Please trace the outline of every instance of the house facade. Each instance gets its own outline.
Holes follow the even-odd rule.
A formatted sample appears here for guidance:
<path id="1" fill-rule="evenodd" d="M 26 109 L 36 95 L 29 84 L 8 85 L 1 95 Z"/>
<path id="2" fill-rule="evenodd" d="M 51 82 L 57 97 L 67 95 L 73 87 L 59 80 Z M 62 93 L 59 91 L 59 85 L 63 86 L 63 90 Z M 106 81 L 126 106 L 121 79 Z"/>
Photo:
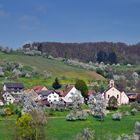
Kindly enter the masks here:
<path id="1" fill-rule="evenodd" d="M 54 102 L 56 102 L 60 100 L 59 94 L 54 90 L 49 90 L 47 91 L 42 91 L 38 93 L 37 101 L 38 99 L 38 101 L 47 102 L 50 104 Z"/>
<path id="2" fill-rule="evenodd" d="M 118 105 L 127 104 L 129 103 L 129 99 L 123 90 L 123 92 L 122 92 L 118 90 L 115 86 L 114 80 L 111 80 L 109 85 L 109 89 L 103 93 L 105 99 L 108 106 L 108 103 L 111 97 L 113 97 L 113 96 L 117 99 Z"/>
<path id="3" fill-rule="evenodd" d="M 15 99 L 9 92 L 5 92 L 2 96 L 4 100 L 6 103 L 6 104 L 10 105 L 8 104 L 13 104 L 15 100 Z"/>
<path id="4" fill-rule="evenodd" d="M 4 83 L 3 87 L 3 91 L 6 92 L 8 92 L 14 94 L 20 94 L 20 91 L 21 93 L 24 89 L 24 85 L 21 83 Z"/>
<path id="5" fill-rule="evenodd" d="M 64 101 L 66 103 L 72 103 L 72 97 L 75 96 L 80 96 L 82 99 L 82 103 L 84 103 L 84 99 L 83 96 L 82 96 L 80 91 L 75 88 L 75 86 L 71 86 L 67 88 L 63 93 L 62 97 L 61 97 Z"/>

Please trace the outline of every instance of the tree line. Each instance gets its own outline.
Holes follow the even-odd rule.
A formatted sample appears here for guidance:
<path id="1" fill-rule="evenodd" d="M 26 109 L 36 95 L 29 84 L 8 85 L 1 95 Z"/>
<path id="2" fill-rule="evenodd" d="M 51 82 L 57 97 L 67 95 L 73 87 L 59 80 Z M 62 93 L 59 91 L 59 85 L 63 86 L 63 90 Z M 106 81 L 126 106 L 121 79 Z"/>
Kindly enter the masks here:
<path id="1" fill-rule="evenodd" d="M 128 44 L 117 42 L 119 43 L 108 42 L 104 42 L 86 43 L 69 43 L 51 42 L 35 42 L 31 44 L 27 44 L 23 45 L 23 50 L 29 48 L 32 50 L 34 49 L 42 52 L 42 54 L 50 55 L 54 57 L 61 57 L 67 59 L 78 59 L 79 61 L 86 62 L 92 61 L 93 62 L 100 62 L 102 61 L 106 63 L 131 63 L 129 64 L 139 63 L 140 59 L 140 45 L 139 43 L 134 45 L 126 45 Z"/>

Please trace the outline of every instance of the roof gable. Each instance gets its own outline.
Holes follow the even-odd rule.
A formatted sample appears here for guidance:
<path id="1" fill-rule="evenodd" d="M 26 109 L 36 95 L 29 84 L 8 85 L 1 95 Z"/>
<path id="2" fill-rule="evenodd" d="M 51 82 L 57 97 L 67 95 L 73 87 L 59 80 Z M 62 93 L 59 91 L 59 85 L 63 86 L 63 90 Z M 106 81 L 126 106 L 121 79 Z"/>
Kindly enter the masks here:
<path id="1" fill-rule="evenodd" d="M 73 86 L 71 86 L 66 89 L 64 91 L 62 96 L 64 97 L 74 88 L 76 87 Z"/>

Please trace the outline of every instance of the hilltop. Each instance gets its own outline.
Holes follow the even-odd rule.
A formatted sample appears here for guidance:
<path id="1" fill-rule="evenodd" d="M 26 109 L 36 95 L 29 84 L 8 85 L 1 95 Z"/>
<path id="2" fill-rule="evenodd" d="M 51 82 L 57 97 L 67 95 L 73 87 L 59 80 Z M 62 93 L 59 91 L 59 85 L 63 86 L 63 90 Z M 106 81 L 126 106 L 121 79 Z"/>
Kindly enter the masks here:
<path id="1" fill-rule="evenodd" d="M 119 43 L 108 42 L 82 43 L 71 43 L 51 42 L 33 42 L 35 43 L 27 44 L 23 45 L 23 50 L 26 51 L 34 50 L 38 51 L 42 54 L 47 56 L 50 55 L 56 58 L 61 57 L 67 59 L 78 59 L 79 61 L 86 62 L 86 63 L 90 61 L 94 62 L 102 62 L 111 64 L 115 63 L 128 64 L 128 63 L 133 64 L 139 64 L 140 60 L 140 43 L 132 45 L 126 45 L 128 44 L 117 42 Z"/>

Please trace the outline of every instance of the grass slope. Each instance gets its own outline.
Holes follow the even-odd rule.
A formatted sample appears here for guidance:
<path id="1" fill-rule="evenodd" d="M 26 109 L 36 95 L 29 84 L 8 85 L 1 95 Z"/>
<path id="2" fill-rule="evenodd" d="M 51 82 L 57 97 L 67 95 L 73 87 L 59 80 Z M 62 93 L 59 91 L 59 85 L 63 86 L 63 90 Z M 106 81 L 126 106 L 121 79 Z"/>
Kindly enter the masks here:
<path id="1" fill-rule="evenodd" d="M 90 80 L 100 80 L 105 79 L 102 76 L 93 71 L 90 71 L 79 68 L 74 67 L 70 66 L 67 65 L 62 62 L 54 60 L 44 58 L 40 56 L 29 56 L 13 54 L 8 54 L 0 53 L 0 62 L 5 61 L 13 61 L 21 63 L 24 65 L 26 65 L 31 66 L 36 68 L 38 72 L 43 73 L 45 71 L 49 72 L 51 73 L 53 77 L 65 77 L 69 79 L 78 79 L 76 78 L 82 79 L 87 81 Z"/>

